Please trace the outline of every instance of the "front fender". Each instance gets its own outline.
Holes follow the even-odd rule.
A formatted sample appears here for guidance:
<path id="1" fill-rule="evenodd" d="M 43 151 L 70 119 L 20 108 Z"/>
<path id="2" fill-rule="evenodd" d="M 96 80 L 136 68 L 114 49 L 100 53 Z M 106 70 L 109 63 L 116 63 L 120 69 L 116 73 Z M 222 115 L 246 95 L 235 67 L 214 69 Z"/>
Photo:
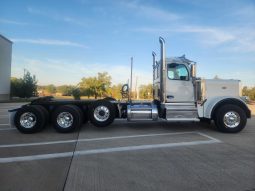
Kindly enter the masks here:
<path id="1" fill-rule="evenodd" d="M 217 109 L 218 108 L 225 104 L 233 104 L 238 106 L 242 108 L 245 112 L 247 117 L 249 118 L 251 117 L 251 113 L 245 102 L 239 97 L 235 97 L 223 96 L 225 97 L 221 96 L 223 97 L 212 97 L 208 98 L 206 102 L 204 103 L 203 108 L 204 113 L 204 117 L 209 119 L 213 119 L 214 115 L 214 113 Z"/>

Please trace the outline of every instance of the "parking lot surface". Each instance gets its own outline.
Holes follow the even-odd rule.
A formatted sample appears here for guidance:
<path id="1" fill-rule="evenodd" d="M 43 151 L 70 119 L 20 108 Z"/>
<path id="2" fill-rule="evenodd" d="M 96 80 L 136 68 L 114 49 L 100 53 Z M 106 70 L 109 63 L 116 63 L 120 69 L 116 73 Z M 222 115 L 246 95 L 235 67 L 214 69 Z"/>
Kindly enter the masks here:
<path id="1" fill-rule="evenodd" d="M 127 122 L 123 120 L 117 120 L 107 128 L 97 128 L 88 123 L 78 130 L 72 133 L 66 134 L 57 133 L 51 126 L 47 126 L 43 131 L 35 134 L 22 134 L 15 129 L 10 127 L 7 110 L 21 105 L 17 103 L 0 104 L 0 190 L 71 190 L 114 190 L 118 191 L 133 190 L 203 190 L 213 190 L 250 191 L 255 190 L 255 117 L 249 119 L 246 127 L 242 132 L 235 134 L 226 134 L 216 131 L 214 124 L 195 123 L 141 122 Z"/>

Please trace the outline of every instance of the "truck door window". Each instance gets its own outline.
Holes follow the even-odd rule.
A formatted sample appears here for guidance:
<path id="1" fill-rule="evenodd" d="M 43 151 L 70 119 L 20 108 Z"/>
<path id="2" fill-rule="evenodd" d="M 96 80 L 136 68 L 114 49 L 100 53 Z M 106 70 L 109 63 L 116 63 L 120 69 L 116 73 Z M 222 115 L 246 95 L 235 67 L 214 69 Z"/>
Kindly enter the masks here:
<path id="1" fill-rule="evenodd" d="M 173 64 L 168 64 L 168 68 L 167 73 L 169 79 L 172 80 L 183 80 L 187 81 L 189 80 L 189 76 L 188 71 L 185 65 L 181 64 L 171 63 Z"/>

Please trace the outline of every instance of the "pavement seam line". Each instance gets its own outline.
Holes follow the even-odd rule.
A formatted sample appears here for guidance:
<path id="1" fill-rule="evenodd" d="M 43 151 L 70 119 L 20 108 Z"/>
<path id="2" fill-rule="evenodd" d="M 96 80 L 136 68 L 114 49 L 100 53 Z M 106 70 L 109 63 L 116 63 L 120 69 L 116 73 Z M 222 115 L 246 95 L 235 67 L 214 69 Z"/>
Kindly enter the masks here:
<path id="1" fill-rule="evenodd" d="M 87 142 L 94 141 L 111 140 L 118 139 L 135 138 L 146 137 L 161 136 L 174 135 L 191 134 L 198 134 L 198 132 L 196 131 L 191 131 L 187 132 L 182 132 L 166 133 L 148 134 L 135 135 L 123 136 L 108 137 L 94 138 L 82 139 L 78 139 L 78 143 L 79 142 Z M 55 141 L 43 142 L 28 143 L 18 144 L 12 144 L 0 145 L 0 148 L 6 148 L 17 147 L 32 146 L 45 145 L 54 144 L 58 144 L 73 143 L 77 141 L 76 139 L 74 139 L 72 140 Z M 204 136 L 203 134 L 202 136 Z"/>
<path id="2" fill-rule="evenodd" d="M 75 155 L 76 149 L 78 142 L 80 131 L 80 130 L 79 128 L 77 138 L 75 144 L 74 150 L 73 150 L 70 163 L 68 169 L 64 184 L 62 190 L 64 191 L 66 186 L 67 181 L 69 176 L 70 171 L 73 161 L 73 159 Z"/>
<path id="3" fill-rule="evenodd" d="M 28 161 L 58 158 L 69 157 L 71 156 L 73 160 L 74 155 L 75 156 L 79 156 L 95 154 L 110 153 L 118 152 L 131 151 L 144 150 L 160 148 L 168 148 L 186 146 L 190 146 L 208 144 L 220 143 L 217 141 L 213 140 L 209 139 L 211 140 L 203 141 L 194 141 L 188 142 L 168 143 L 163 144 L 143 145 L 134 146 L 118 147 L 113 147 L 101 149 L 96 149 L 77 151 L 61 153 L 45 154 L 38 155 L 24 156 L 18 157 L 0 158 L 0 163 L 23 162 Z M 71 167 L 72 162 L 71 160 L 68 172 L 69 175 L 70 166 Z M 68 174 L 67 176 L 68 179 Z"/>

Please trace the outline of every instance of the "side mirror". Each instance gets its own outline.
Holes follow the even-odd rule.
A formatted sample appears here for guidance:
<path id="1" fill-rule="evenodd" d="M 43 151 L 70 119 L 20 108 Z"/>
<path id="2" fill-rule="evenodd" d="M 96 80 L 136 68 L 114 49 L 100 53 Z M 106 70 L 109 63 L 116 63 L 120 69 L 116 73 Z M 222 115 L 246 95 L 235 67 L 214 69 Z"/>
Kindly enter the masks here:
<path id="1" fill-rule="evenodd" d="M 121 89 L 121 92 L 122 98 L 129 98 L 129 88 L 128 84 L 124 84 Z"/>
<path id="2" fill-rule="evenodd" d="M 192 64 L 191 67 L 191 77 L 195 78 L 196 76 L 196 64 Z"/>

